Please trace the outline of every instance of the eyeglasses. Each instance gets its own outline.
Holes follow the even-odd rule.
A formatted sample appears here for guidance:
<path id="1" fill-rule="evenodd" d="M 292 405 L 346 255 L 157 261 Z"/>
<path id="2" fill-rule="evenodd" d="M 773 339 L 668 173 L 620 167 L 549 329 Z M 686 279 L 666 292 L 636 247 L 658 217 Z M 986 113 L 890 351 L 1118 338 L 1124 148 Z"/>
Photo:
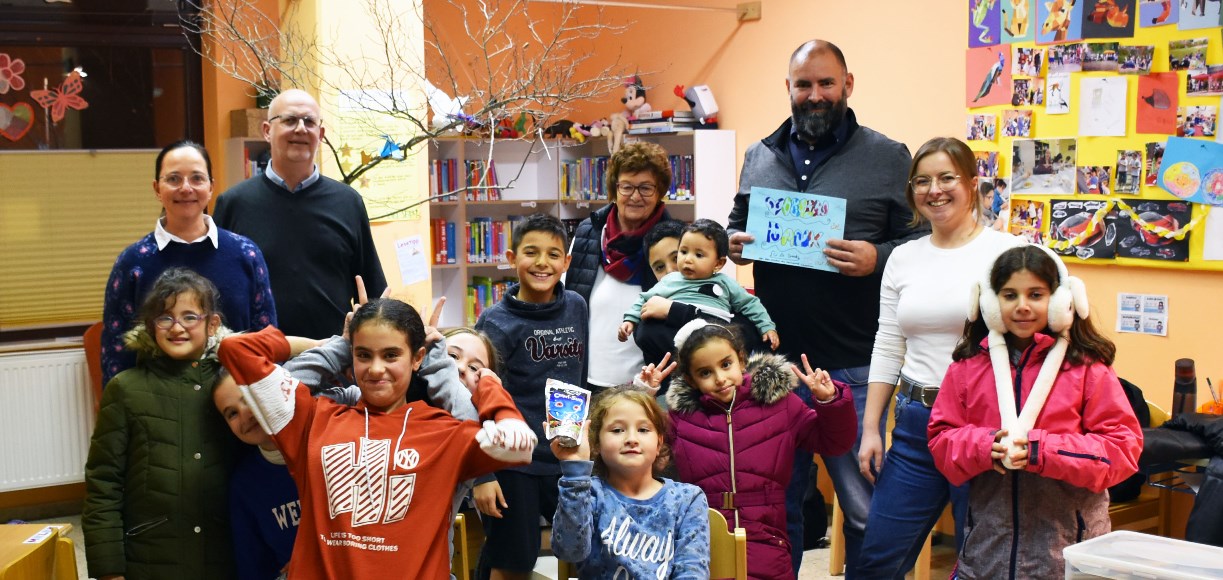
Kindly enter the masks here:
<path id="1" fill-rule="evenodd" d="M 909 182 L 912 189 L 915 194 L 925 194 L 930 192 L 933 185 L 937 184 L 938 189 L 944 192 L 952 191 L 959 182 L 960 176 L 956 174 L 948 173 L 943 173 L 934 178 L 927 176 L 919 176 L 912 178 Z"/>
<path id="2" fill-rule="evenodd" d="M 643 183 L 638 185 L 634 185 L 626 182 L 621 182 L 617 184 L 617 190 L 619 194 L 626 197 L 631 197 L 635 192 L 643 199 L 648 199 L 654 197 L 657 193 L 657 187 L 652 183 Z"/>
<path id="3" fill-rule="evenodd" d="M 181 175 L 177 174 L 171 174 L 161 177 L 160 181 L 173 188 L 181 187 L 185 182 L 194 187 L 202 187 L 208 184 L 211 180 L 210 176 L 200 173 L 195 173 L 185 178 Z"/>
<path id="4" fill-rule="evenodd" d="M 179 318 L 167 315 L 158 317 L 153 320 L 155 326 L 162 330 L 168 330 L 173 327 L 176 322 L 185 329 L 189 330 L 199 325 L 207 316 L 189 313 Z"/>
<path id="5" fill-rule="evenodd" d="M 306 130 L 313 130 L 321 124 L 321 119 L 309 116 L 281 115 L 277 115 L 270 118 L 268 122 L 278 121 L 284 127 L 291 130 L 295 130 L 300 124 L 304 125 Z"/>

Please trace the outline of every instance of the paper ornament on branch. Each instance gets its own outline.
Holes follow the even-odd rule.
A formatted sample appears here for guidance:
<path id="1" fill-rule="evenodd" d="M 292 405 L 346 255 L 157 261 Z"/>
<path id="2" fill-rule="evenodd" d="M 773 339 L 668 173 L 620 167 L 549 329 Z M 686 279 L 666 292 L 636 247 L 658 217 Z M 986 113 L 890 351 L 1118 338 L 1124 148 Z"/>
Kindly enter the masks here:
<path id="1" fill-rule="evenodd" d="M 67 108 L 82 110 L 87 108 L 88 104 L 80 95 L 83 88 L 83 83 L 79 71 L 72 71 L 57 89 L 49 89 L 31 91 L 31 96 L 45 109 L 49 109 L 52 121 L 57 123 L 63 119 Z M 44 88 L 46 85 L 46 79 L 44 79 Z"/>

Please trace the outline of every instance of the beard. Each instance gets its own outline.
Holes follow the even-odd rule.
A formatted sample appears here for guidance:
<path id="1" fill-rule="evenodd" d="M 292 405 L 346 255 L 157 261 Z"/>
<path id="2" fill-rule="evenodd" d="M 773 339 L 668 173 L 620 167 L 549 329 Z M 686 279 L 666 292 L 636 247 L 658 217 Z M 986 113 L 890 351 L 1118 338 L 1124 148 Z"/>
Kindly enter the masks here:
<path id="1" fill-rule="evenodd" d="M 810 144 L 815 144 L 832 132 L 842 123 L 847 111 L 847 100 L 843 90 L 842 98 L 832 101 L 825 101 L 818 103 L 807 101 L 791 104 L 793 124 L 798 135 L 802 140 Z"/>

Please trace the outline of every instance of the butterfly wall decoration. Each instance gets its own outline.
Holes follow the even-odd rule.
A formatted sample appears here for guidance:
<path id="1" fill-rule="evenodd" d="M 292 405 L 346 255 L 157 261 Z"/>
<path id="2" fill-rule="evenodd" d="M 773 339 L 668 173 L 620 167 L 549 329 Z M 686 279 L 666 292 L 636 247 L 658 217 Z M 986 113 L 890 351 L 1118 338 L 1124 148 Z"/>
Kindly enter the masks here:
<path id="1" fill-rule="evenodd" d="M 30 92 L 31 97 L 45 109 L 50 109 L 52 122 L 57 123 L 63 119 L 68 108 L 82 110 L 88 108 L 88 103 L 80 95 L 83 88 L 83 82 L 79 72 L 73 71 L 65 79 L 57 89 L 34 90 Z"/>

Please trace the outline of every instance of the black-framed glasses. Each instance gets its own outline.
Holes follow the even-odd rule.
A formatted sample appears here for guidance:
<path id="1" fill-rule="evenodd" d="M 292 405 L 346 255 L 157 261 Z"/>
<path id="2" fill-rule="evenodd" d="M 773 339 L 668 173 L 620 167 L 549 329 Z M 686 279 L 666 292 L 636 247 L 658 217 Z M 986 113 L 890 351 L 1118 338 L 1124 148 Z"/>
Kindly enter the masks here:
<path id="1" fill-rule="evenodd" d="M 188 313 L 177 318 L 172 316 L 166 315 L 158 317 L 153 320 L 155 326 L 162 330 L 169 330 L 176 323 L 183 327 L 184 329 L 189 330 L 199 325 L 207 316 L 193 313 Z"/>
<path id="2" fill-rule="evenodd" d="M 313 130 L 321 124 L 321 119 L 311 116 L 281 115 L 277 115 L 270 118 L 268 122 L 278 122 L 287 129 L 294 130 L 301 124 L 308 130 Z"/>
<path id="3" fill-rule="evenodd" d="M 922 194 L 929 193 L 932 187 L 937 185 L 938 189 L 944 192 L 948 192 L 953 190 L 959 182 L 960 175 L 949 173 L 944 173 L 933 178 L 926 176 L 918 176 L 911 179 L 909 183 L 915 194 Z"/>
<path id="4" fill-rule="evenodd" d="M 210 176 L 200 173 L 194 173 L 185 177 L 178 174 L 171 174 L 160 177 L 161 182 L 173 188 L 181 187 L 184 183 L 188 183 L 194 187 L 202 187 L 207 185 L 211 180 Z"/>
<path id="5" fill-rule="evenodd" d="M 636 185 L 625 182 L 619 182 L 617 185 L 617 190 L 619 194 L 626 197 L 630 197 L 636 192 L 642 199 L 648 199 L 653 197 L 657 194 L 658 190 L 654 184 L 649 182 Z"/>

